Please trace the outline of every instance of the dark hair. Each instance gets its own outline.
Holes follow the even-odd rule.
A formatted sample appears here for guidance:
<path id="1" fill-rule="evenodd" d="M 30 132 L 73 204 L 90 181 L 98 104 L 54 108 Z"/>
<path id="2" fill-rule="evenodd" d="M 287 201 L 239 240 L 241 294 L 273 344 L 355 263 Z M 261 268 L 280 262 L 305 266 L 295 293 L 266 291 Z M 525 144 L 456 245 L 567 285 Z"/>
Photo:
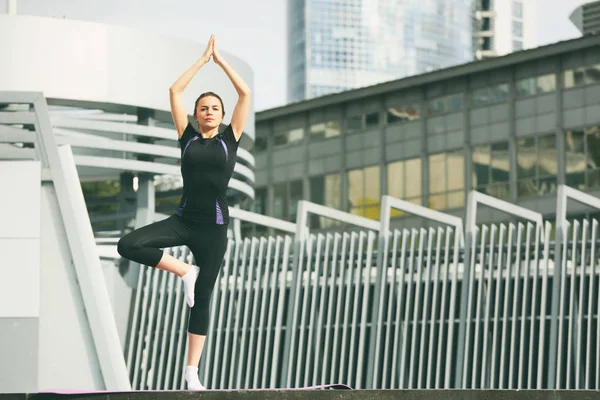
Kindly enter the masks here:
<path id="1" fill-rule="evenodd" d="M 222 109 L 222 114 L 223 118 L 225 115 L 225 111 L 223 102 L 220 96 L 213 92 L 205 92 L 200 95 L 195 102 L 193 116 L 196 117 L 198 103 L 202 98 L 211 96 L 216 98 L 220 101 Z"/>

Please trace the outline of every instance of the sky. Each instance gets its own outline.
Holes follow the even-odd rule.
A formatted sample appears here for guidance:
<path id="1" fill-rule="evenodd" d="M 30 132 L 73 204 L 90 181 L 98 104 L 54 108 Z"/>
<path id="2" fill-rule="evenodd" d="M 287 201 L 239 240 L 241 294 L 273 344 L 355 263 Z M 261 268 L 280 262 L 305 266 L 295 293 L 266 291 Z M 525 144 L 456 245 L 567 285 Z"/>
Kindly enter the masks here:
<path id="1" fill-rule="evenodd" d="M 255 98 L 256 111 L 286 105 L 287 45 L 286 12 L 287 0 L 220 0 L 216 1 L 196 0 L 17 0 L 17 13 L 22 14 L 92 21 L 125 26 L 195 41 L 205 45 L 210 34 L 214 34 L 220 47 L 248 63 L 254 71 L 253 91 Z M 569 15 L 575 8 L 589 0 L 523 0 L 537 2 L 537 45 L 541 46 L 581 36 L 569 19 Z M 6 9 L 7 0 L 0 0 L 0 13 Z"/>

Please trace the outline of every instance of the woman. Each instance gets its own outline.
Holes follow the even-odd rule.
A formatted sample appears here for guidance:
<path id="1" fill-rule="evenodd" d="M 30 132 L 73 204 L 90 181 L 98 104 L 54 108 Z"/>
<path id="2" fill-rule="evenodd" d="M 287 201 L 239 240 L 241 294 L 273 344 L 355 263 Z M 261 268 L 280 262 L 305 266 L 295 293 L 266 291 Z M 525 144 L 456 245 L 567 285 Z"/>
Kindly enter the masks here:
<path id="1" fill-rule="evenodd" d="M 210 298 L 221 266 L 227 243 L 228 207 L 225 195 L 235 164 L 238 145 L 248 115 L 251 98 L 250 90 L 244 81 L 222 58 L 215 46 L 215 37 L 211 35 L 207 48 L 195 64 L 180 76 L 170 88 L 170 103 L 173 120 L 178 134 L 181 151 L 181 169 L 183 180 L 183 193 L 177 212 L 168 218 L 133 231 L 122 238 L 118 244 L 118 251 L 121 256 L 139 263 L 175 273 L 183 280 L 186 300 L 191 309 L 188 325 L 189 348 L 185 377 L 189 390 L 204 390 L 198 378 L 198 367 L 208 328 Z M 202 93 L 196 101 L 193 115 L 199 126 L 199 132 L 190 124 L 182 99 L 182 92 L 201 67 L 208 63 L 211 58 L 220 66 L 232 82 L 239 96 L 233 112 L 230 125 L 220 134 L 218 130 L 225 113 L 222 99 L 213 92 Z M 161 248 L 187 245 L 192 253 L 197 266 L 187 264 L 164 252 Z"/>

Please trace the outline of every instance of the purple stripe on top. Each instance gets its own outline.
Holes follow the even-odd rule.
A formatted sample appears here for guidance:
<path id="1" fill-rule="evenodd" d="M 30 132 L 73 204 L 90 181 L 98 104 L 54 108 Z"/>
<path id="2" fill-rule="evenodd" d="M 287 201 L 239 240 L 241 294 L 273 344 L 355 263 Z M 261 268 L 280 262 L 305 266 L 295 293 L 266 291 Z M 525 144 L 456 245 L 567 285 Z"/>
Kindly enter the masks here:
<path id="1" fill-rule="evenodd" d="M 187 197 L 185 197 L 182 206 L 177 209 L 176 214 L 176 215 L 181 216 L 182 216 L 183 211 L 187 202 Z"/>
<path id="2" fill-rule="evenodd" d="M 216 202 L 216 222 L 218 225 L 222 225 L 224 224 L 224 220 L 222 211 L 219 204 L 218 199 Z"/>
<path id="3" fill-rule="evenodd" d="M 225 143 L 222 139 L 221 137 L 217 137 L 217 138 L 222 145 L 225 151 L 226 159 L 227 162 L 228 160 L 228 149 Z"/>
<path id="4" fill-rule="evenodd" d="M 187 143 L 184 149 L 182 155 L 182 159 L 185 152 L 190 144 L 191 144 L 191 142 L 196 140 L 200 137 L 197 135 L 195 136 L 187 142 Z"/>

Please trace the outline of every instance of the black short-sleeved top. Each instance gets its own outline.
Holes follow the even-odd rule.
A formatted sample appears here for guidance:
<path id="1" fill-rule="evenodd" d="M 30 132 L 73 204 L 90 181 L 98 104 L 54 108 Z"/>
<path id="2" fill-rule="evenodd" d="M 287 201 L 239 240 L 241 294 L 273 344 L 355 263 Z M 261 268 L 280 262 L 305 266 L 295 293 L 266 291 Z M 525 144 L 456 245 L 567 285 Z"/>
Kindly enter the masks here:
<path id="1" fill-rule="evenodd" d="M 226 196 L 226 191 L 236 163 L 238 143 L 230 124 L 225 130 L 211 138 L 203 138 L 189 122 L 179 141 L 181 152 L 181 171 L 183 179 L 183 192 L 176 214 L 194 222 L 207 223 L 225 225 L 229 223 L 229 214 Z"/>

